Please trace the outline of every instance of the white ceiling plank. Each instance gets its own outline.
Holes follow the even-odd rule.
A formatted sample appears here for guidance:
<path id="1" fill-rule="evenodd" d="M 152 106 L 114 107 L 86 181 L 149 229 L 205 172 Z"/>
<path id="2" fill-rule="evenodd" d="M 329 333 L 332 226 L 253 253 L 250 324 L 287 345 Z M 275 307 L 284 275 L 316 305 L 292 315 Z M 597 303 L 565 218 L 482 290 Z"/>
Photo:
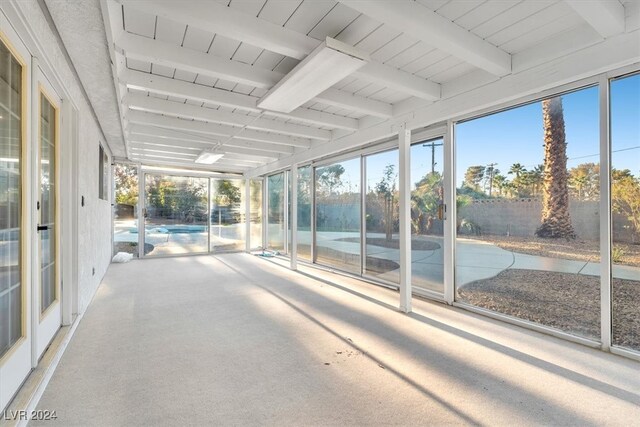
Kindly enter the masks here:
<path id="1" fill-rule="evenodd" d="M 437 13 L 451 21 L 454 21 L 472 11 L 485 1 L 483 0 L 451 0 L 446 4 L 436 10 Z"/>
<path id="2" fill-rule="evenodd" d="M 621 33 L 625 31 L 625 12 L 624 7 L 618 0 L 592 0 L 588 1 L 582 0 L 566 0 L 567 3 L 588 23 L 601 35 L 606 38 Z"/>
<path id="3" fill-rule="evenodd" d="M 203 87 L 199 85 L 168 78 L 130 70 L 127 70 L 119 76 L 120 81 L 124 83 L 131 88 L 147 90 L 169 96 L 183 96 L 195 100 L 219 104 L 224 106 L 242 108 L 251 111 L 260 112 L 261 110 L 256 107 L 256 102 L 257 98 L 210 87 Z"/>
<path id="4" fill-rule="evenodd" d="M 329 114 L 302 108 L 299 108 L 288 114 L 273 112 L 266 112 L 266 114 L 285 118 L 292 118 L 307 123 L 317 124 L 328 127 L 349 130 L 357 130 L 359 127 L 358 121 L 347 117 L 337 115 Z"/>
<path id="5" fill-rule="evenodd" d="M 523 1 L 508 9 L 496 15 L 475 27 L 472 32 L 481 38 L 485 39 L 511 26 L 518 25 L 520 21 L 537 12 L 557 3 L 559 0 L 538 0 L 534 1 Z"/>
<path id="6" fill-rule="evenodd" d="M 342 91 L 334 89 L 329 89 L 314 98 L 325 104 L 354 110 L 354 106 L 357 106 L 357 111 L 360 111 L 366 114 L 382 118 L 388 118 L 392 116 L 392 106 L 389 104 L 371 99 L 361 97 Z"/>
<path id="7" fill-rule="evenodd" d="M 146 13 L 143 11 L 124 5 L 124 17 L 125 31 L 146 37 L 153 38 L 155 34 L 156 18 L 154 13 Z"/>
<path id="8" fill-rule="evenodd" d="M 380 63 L 374 62 L 370 62 L 354 73 L 353 76 L 385 85 L 385 86 L 405 93 L 414 96 L 429 100 L 440 99 L 441 90 L 440 85 L 436 83 L 396 69 L 390 66 Z"/>
<path id="9" fill-rule="evenodd" d="M 180 2 L 168 0 L 138 1 L 123 0 L 126 5 L 180 21 L 202 29 L 215 28 L 216 33 L 287 56 L 275 69 L 282 73 L 287 73 L 296 65 L 297 61 L 305 57 L 319 45 L 318 40 L 287 27 L 292 22 L 290 21 L 283 27 L 253 16 L 213 2 L 205 2 L 194 0 L 187 0 Z M 392 67 L 385 68 L 378 66 L 384 64 L 370 63 L 369 71 L 360 71 L 361 75 L 378 82 L 382 75 L 387 76 L 388 84 L 394 84 L 396 89 L 404 88 L 411 95 L 434 85 L 423 84 L 405 87 L 412 79 Z M 228 74 L 224 78 L 246 84 L 264 88 L 265 83 L 253 84 L 246 74 L 249 70 L 241 68 L 237 61 L 225 63 L 220 57 L 209 61 L 214 62 Z M 191 56 L 188 61 L 183 61 L 187 70 L 198 73 L 197 68 L 205 62 L 202 58 L 195 64 L 196 57 Z M 326 7 L 328 2 L 304 2 L 300 8 L 307 7 L 315 8 Z M 419 95 L 432 100 L 435 91 L 431 90 Z M 162 48 L 153 52 L 158 61 L 162 60 Z M 172 50 L 171 55 L 187 56 L 184 52 L 176 52 Z M 234 71 L 238 74 L 236 79 L 230 79 Z M 467 34 L 463 41 L 467 42 L 472 36 Z M 262 76 L 266 79 L 275 77 L 269 74 Z M 291 19 L 294 19 L 300 12 L 299 8 Z M 462 29 L 447 21 L 451 25 L 465 33 Z M 473 50 L 477 46 L 472 46 L 469 50 Z M 150 57 L 148 53 L 142 57 Z M 137 55 L 145 54 L 138 51 Z M 138 44 L 144 44 L 142 40 Z M 481 50 L 480 54 L 486 54 Z"/>
<path id="10" fill-rule="evenodd" d="M 279 133 L 296 137 L 331 140 L 331 132 L 311 127 L 279 122 L 262 118 L 255 118 L 242 114 L 193 106 L 176 102 L 166 101 L 160 99 L 133 94 L 128 94 L 123 101 L 130 108 L 161 114 L 166 114 L 176 117 L 185 117 L 215 123 Z M 292 145 L 302 147 L 310 147 L 309 141 L 301 140 L 294 140 Z"/>
<path id="11" fill-rule="evenodd" d="M 360 15 L 359 13 L 341 4 L 338 4 L 331 9 L 313 29 L 308 35 L 319 40 L 323 40 L 327 37 L 334 37 L 338 34 Z"/>
<path id="12" fill-rule="evenodd" d="M 135 89 L 148 90 L 170 96 L 180 96 L 204 102 L 210 102 L 225 106 L 242 108 L 249 111 L 260 112 L 255 103 L 257 98 L 220 89 L 197 86 L 190 83 L 146 73 L 127 70 L 120 76 L 120 80 L 128 86 Z M 381 103 L 371 102 L 364 98 L 351 95 L 347 93 L 342 94 L 336 90 L 330 89 L 316 98 L 321 99 L 331 98 L 344 108 L 382 117 L 390 117 L 391 106 Z M 301 110 L 303 114 L 293 114 L 292 117 L 299 118 L 309 122 L 313 122 L 310 115 Z M 338 128 L 345 127 L 345 122 L 338 118 L 332 125 Z M 323 125 L 330 123 L 323 115 L 316 122 Z"/>
<path id="13" fill-rule="evenodd" d="M 193 73 L 202 73 L 215 77 L 264 88 L 269 88 L 274 85 L 282 78 L 282 74 L 233 61 L 189 49 L 180 47 L 157 40 L 150 39 L 124 32 L 115 42 L 116 46 L 126 52 L 126 57 L 138 60 L 145 60 L 162 65 L 181 69 Z"/>
<path id="14" fill-rule="evenodd" d="M 293 58 L 302 59 L 318 45 L 318 41 L 294 30 L 282 27 L 265 20 L 261 20 L 236 9 L 225 6 L 215 2 L 193 1 L 156 0 L 148 1 L 122 0 L 125 5 L 145 11 L 149 13 L 186 23 L 190 25 L 204 29 L 209 28 L 215 28 L 216 32 L 230 38 L 264 48 Z M 254 25 L 256 20 L 260 22 L 259 26 Z"/>
<path id="15" fill-rule="evenodd" d="M 143 124 L 152 126 L 185 131 L 203 133 L 224 138 L 228 138 L 238 133 L 238 128 L 226 125 L 175 118 L 142 111 L 129 110 L 126 114 L 126 119 L 131 123 Z M 242 140 L 263 142 L 268 144 L 268 149 L 276 152 L 289 153 L 292 148 L 302 142 L 310 143 L 310 141 L 299 138 L 290 137 L 283 135 L 275 135 L 271 133 L 249 130 L 245 130 L 234 138 Z"/>
<path id="16" fill-rule="evenodd" d="M 508 75 L 511 71 L 511 56 L 507 53 L 463 29 L 450 21 L 416 2 L 368 0 L 339 0 L 347 5 L 380 21 L 399 29 L 425 42 L 435 46 L 475 66 L 500 76 Z"/>
<path id="17" fill-rule="evenodd" d="M 259 17 L 274 24 L 281 26 L 283 26 L 302 2 L 302 0 L 290 0 L 288 1 L 268 1 L 267 3 L 260 12 Z"/>

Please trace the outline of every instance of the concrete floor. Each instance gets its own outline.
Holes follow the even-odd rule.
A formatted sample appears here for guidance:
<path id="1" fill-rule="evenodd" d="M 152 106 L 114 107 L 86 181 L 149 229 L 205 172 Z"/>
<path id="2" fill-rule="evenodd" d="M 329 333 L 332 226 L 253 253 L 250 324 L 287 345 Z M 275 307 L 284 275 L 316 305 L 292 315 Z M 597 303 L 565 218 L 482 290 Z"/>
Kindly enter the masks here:
<path id="1" fill-rule="evenodd" d="M 268 261 L 244 254 L 223 255 L 144 260 L 112 265 L 61 361 L 37 408 L 57 411 L 59 425 L 201 425 L 205 424 L 268 425 L 368 424 L 629 425 L 640 422 L 640 363 L 439 304 L 414 299 L 415 312 L 407 316 L 396 311 L 397 293 L 352 279 L 305 267 L 299 275 Z"/>

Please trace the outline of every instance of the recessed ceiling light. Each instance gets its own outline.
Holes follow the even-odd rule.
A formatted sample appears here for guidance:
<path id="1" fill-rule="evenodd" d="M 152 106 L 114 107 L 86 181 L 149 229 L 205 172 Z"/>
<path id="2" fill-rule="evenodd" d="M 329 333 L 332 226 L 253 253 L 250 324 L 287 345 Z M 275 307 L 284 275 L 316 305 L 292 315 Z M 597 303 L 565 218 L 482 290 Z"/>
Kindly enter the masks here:
<path id="1" fill-rule="evenodd" d="M 223 157 L 223 153 L 216 152 L 209 150 L 203 150 L 200 154 L 195 160 L 195 163 L 204 164 L 212 164 L 216 162 Z"/>

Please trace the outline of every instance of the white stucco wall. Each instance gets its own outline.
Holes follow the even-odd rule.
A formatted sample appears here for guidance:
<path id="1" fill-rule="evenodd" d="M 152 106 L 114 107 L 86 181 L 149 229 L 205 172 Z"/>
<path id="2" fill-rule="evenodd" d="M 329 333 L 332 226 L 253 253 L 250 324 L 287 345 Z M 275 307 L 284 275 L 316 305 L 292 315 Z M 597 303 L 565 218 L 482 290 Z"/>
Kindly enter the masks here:
<path id="1" fill-rule="evenodd" d="M 57 72 L 78 112 L 79 137 L 77 150 L 78 168 L 78 200 L 77 204 L 78 220 L 77 228 L 78 238 L 78 312 L 83 312 L 91 300 L 109 265 L 111 257 L 111 191 L 109 191 L 109 200 L 100 200 L 98 195 L 99 187 L 99 144 L 103 145 L 111 163 L 111 151 L 86 99 L 83 95 L 79 81 L 68 64 L 58 39 L 53 32 L 36 0 L 20 0 L 18 3 L 34 36 L 38 41 L 52 66 Z M 60 194 L 64 197 L 68 197 L 70 190 L 62 188 Z M 81 195 L 86 199 L 84 207 L 80 206 Z M 69 141 L 61 141 L 62 145 Z M 68 215 L 69 211 L 61 214 Z M 111 176 L 108 183 L 111 185 Z"/>

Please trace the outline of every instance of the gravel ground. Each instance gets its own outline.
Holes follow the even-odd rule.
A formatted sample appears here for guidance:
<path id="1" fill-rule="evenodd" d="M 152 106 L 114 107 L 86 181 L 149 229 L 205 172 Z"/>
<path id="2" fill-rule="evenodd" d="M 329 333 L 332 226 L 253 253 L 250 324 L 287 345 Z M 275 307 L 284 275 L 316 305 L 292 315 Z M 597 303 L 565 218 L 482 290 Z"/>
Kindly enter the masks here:
<path id="1" fill-rule="evenodd" d="M 555 272 L 509 269 L 492 278 L 473 282 L 459 289 L 458 293 L 460 300 L 473 305 L 559 329 L 574 334 L 598 340 L 600 335 L 600 277 Z M 614 279 L 612 284 L 613 292 L 613 335 L 615 344 L 640 350 L 640 281 Z"/>
<path id="2" fill-rule="evenodd" d="M 482 235 L 480 236 L 465 236 L 463 237 L 492 243 L 501 248 L 509 251 L 526 254 L 574 260 L 598 262 L 600 258 L 600 253 L 599 242 L 578 240 L 554 239 L 544 239 L 532 236 L 528 237 L 505 236 L 491 235 Z M 619 264 L 640 267 L 640 245 L 636 245 L 618 243 L 614 244 L 624 252 L 621 258 L 617 263 Z"/>

